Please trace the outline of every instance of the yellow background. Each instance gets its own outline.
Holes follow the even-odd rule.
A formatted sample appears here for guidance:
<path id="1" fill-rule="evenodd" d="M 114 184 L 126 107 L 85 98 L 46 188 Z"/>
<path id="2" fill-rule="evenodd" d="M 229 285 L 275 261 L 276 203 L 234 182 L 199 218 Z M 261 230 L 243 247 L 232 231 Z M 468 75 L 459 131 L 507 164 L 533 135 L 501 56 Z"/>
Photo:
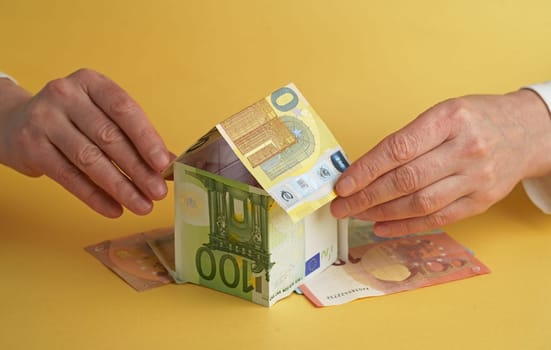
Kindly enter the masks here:
<path id="1" fill-rule="evenodd" d="M 27 88 L 36 93 L 47 81 L 66 75 L 81 67 L 93 68 L 115 79 L 142 105 L 172 151 L 179 153 L 217 122 L 286 83 L 295 82 L 328 125 L 353 160 L 377 142 L 441 99 L 471 93 L 503 93 L 533 82 L 551 79 L 551 4 L 550 0 L 374 1 L 42 1 L 0 1 L 0 69 L 16 77 Z M 60 349 L 231 348 L 256 349 L 335 348 L 360 349 L 551 349 L 551 219 L 534 208 L 520 188 L 484 214 L 444 228 L 471 249 L 494 271 L 490 275 L 394 295 L 358 301 L 339 307 L 317 309 L 296 294 L 268 309 L 218 292 L 191 285 L 172 285 L 138 294 L 83 250 L 86 245 L 170 224 L 173 218 L 172 196 L 158 203 L 152 215 L 140 217 L 127 213 L 117 221 L 100 217 L 47 178 L 27 178 L 0 166 L 0 349 Z"/>

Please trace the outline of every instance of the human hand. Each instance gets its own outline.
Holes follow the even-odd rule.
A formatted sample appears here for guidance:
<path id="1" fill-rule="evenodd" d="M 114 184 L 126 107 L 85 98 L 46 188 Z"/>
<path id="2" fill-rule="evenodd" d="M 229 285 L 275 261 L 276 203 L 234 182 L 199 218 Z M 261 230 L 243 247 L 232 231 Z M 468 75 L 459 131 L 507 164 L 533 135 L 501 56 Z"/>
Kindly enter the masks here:
<path id="1" fill-rule="evenodd" d="M 402 129 L 390 135 L 356 161 L 345 171 L 336 184 L 337 197 L 331 205 L 332 214 L 338 218 L 353 216 L 361 219 L 375 221 L 375 233 L 382 236 L 394 236 L 422 231 L 439 227 L 482 212 L 507 195 L 520 180 L 530 177 L 540 176 L 551 172 L 551 118 L 545 105 L 533 91 L 520 90 L 503 96 L 477 95 L 447 100 L 429 109 Z"/>
<path id="2" fill-rule="evenodd" d="M 148 214 L 153 208 L 152 201 L 162 199 L 167 194 L 167 186 L 160 173 L 169 164 L 171 156 L 161 139 L 138 104 L 121 88 L 108 78 L 92 70 L 82 69 L 64 78 L 51 81 L 33 97 L 24 90 L 6 79 L 0 79 L 0 162 L 28 176 L 46 175 L 50 177 L 102 215 L 113 218 L 121 215 L 124 207 L 139 215 Z"/>

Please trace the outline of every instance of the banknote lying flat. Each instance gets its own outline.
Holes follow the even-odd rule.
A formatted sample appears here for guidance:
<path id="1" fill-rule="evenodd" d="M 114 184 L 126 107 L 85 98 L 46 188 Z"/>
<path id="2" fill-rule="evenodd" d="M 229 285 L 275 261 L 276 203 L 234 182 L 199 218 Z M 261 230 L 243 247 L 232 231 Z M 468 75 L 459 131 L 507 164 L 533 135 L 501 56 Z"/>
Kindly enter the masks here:
<path id="1" fill-rule="evenodd" d="M 437 230 L 395 239 L 387 239 L 376 236 L 373 231 L 373 223 L 352 219 L 349 224 L 350 246 L 348 259 L 341 259 L 321 273 L 300 286 L 300 291 L 315 305 L 319 307 L 343 304 L 356 299 L 383 295 L 410 290 L 489 273 L 489 269 L 472 255 L 470 251 L 441 231 Z M 165 228 L 98 243 L 84 249 L 97 258 L 138 291 L 142 291 L 172 283 L 176 277 L 174 254 L 174 228 Z"/>
<path id="2" fill-rule="evenodd" d="M 478 275 L 489 273 L 489 269 L 474 257 L 471 253 L 445 233 L 433 233 L 389 240 L 373 240 L 369 243 L 350 248 L 348 261 L 333 265 L 317 276 L 305 282 L 300 288 L 306 297 L 317 307 L 343 304 L 359 298 L 378 296 L 425 287 Z M 374 238 L 368 234 L 368 239 Z"/>
<path id="3" fill-rule="evenodd" d="M 333 135 L 310 104 L 292 83 L 275 91 L 270 95 L 220 123 L 216 127 L 238 158 L 259 183 L 290 216 L 296 222 L 335 198 L 334 185 L 337 179 L 348 165 L 348 161 L 341 147 Z"/>
<path id="4" fill-rule="evenodd" d="M 113 271 L 137 291 L 141 291 L 165 285 L 174 282 L 172 278 L 148 245 L 147 240 L 161 241 L 166 238 L 170 239 L 174 232 L 173 228 L 163 228 L 106 241 L 86 247 L 85 250 L 99 260 L 106 266 Z"/>

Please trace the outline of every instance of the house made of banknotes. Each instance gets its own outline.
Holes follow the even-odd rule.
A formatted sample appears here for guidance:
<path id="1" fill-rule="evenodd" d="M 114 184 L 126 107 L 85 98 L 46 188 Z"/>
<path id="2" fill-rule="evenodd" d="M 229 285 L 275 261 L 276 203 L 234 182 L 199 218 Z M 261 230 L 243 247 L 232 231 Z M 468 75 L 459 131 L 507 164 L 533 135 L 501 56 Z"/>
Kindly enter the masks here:
<path id="1" fill-rule="evenodd" d="M 344 152 L 324 123 L 294 85 L 290 84 L 273 92 L 268 96 L 218 124 L 175 160 L 166 175 L 173 175 L 175 191 L 175 268 L 172 275 L 178 283 L 193 283 L 234 295 L 268 307 L 293 292 L 306 279 L 317 274 L 340 259 L 345 259 L 348 253 L 346 231 L 339 232 L 339 223 L 330 213 L 328 204 L 335 196 L 333 189 L 336 180 L 348 165 Z"/>

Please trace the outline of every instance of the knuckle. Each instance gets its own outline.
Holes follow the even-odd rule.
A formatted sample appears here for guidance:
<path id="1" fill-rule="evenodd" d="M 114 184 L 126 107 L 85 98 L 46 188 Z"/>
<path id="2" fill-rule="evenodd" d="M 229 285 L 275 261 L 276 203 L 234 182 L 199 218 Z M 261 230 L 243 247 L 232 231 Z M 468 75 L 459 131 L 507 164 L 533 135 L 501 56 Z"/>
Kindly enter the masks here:
<path id="1" fill-rule="evenodd" d="M 77 86 L 78 86 L 81 91 L 88 93 L 89 85 L 91 84 L 95 84 L 99 81 L 106 78 L 104 76 L 97 72 L 91 69 L 87 68 L 80 68 L 68 76 L 66 79 L 73 82 Z M 107 91 L 104 93 L 108 93 Z"/>
<path id="2" fill-rule="evenodd" d="M 75 164 L 80 168 L 86 168 L 91 166 L 95 164 L 100 160 L 104 153 L 96 146 L 92 144 L 87 144 L 79 150 L 76 155 Z"/>
<path id="3" fill-rule="evenodd" d="M 415 212 L 421 215 L 432 213 L 436 209 L 435 202 L 434 198 L 427 194 L 421 193 L 415 193 L 412 198 L 412 206 Z"/>
<path id="4" fill-rule="evenodd" d="M 127 97 L 122 96 L 115 99 L 112 103 L 109 109 L 112 115 L 116 117 L 125 117 L 134 114 L 138 111 L 138 107 L 136 103 Z"/>
<path id="5" fill-rule="evenodd" d="M 353 202 L 354 207 L 364 210 L 369 208 L 373 206 L 376 202 L 376 197 L 373 191 L 368 191 L 365 189 L 363 189 L 354 196 L 354 204 Z"/>
<path id="6" fill-rule="evenodd" d="M 448 100 L 446 104 L 446 115 L 450 118 L 461 123 L 462 124 L 469 121 L 472 117 L 471 108 L 466 98 L 458 97 Z"/>
<path id="7" fill-rule="evenodd" d="M 476 120 L 482 118 L 479 112 L 478 113 L 469 100 L 463 97 L 451 99 L 449 105 L 448 116 L 454 125 L 458 125 L 458 128 L 464 129 L 465 141 L 462 148 L 462 155 L 467 158 L 484 158 L 489 156 L 492 150 L 493 144 L 492 139 L 490 138 L 479 129 L 473 127 L 473 123 L 476 123 Z"/>
<path id="8" fill-rule="evenodd" d="M 139 136 L 141 139 L 150 140 L 154 140 L 157 135 L 154 129 L 148 128 L 142 128 L 139 132 Z"/>
<path id="9" fill-rule="evenodd" d="M 392 181 L 395 188 L 402 193 L 411 193 L 415 191 L 418 187 L 420 180 L 419 170 L 411 165 L 406 165 L 396 169 L 392 178 Z"/>
<path id="10" fill-rule="evenodd" d="M 416 221 L 412 220 L 405 220 L 403 221 L 399 221 L 395 223 L 395 225 L 394 229 L 399 232 L 406 233 L 415 233 L 423 230 Z"/>
<path id="11" fill-rule="evenodd" d="M 105 123 L 97 129 L 97 133 L 96 137 L 100 145 L 109 145 L 115 143 L 120 142 L 124 140 L 124 136 L 120 129 L 113 123 Z"/>
<path id="12" fill-rule="evenodd" d="M 408 133 L 397 133 L 390 136 L 388 140 L 389 150 L 389 154 L 392 159 L 396 162 L 401 163 L 406 162 L 414 158 L 419 148 L 420 143 L 416 136 L 412 134 Z"/>
<path id="13" fill-rule="evenodd" d="M 69 99 L 73 97 L 75 93 L 75 90 L 73 85 L 69 80 L 64 78 L 59 78 L 61 79 L 56 79 L 48 82 L 44 88 L 44 92 L 50 96 L 59 99 Z"/>
<path id="14" fill-rule="evenodd" d="M 450 135 L 450 122 L 447 117 L 448 116 L 446 107 L 448 102 L 446 101 L 439 105 L 445 107 L 435 109 L 436 113 L 435 117 L 430 118 L 426 119 L 425 124 L 426 122 L 426 127 L 435 130 L 438 134 L 445 135 L 443 134 Z"/>
<path id="15" fill-rule="evenodd" d="M 94 70 L 87 68 L 81 68 L 79 69 L 70 75 L 72 76 L 84 79 L 89 79 L 92 77 L 97 75 L 97 74 Z"/>
<path id="16" fill-rule="evenodd" d="M 367 177 L 367 179 L 372 180 L 378 177 L 379 173 L 379 168 L 376 163 L 368 161 L 368 160 L 364 158 L 360 158 L 357 162 L 357 166 L 364 177 Z"/>
<path id="17" fill-rule="evenodd" d="M 464 150 L 464 155 L 470 158 L 485 158 L 489 156 L 490 152 L 490 144 L 488 140 L 477 134 L 473 134 L 467 141 Z"/>
<path id="18" fill-rule="evenodd" d="M 393 211 L 387 206 L 383 204 L 384 205 L 379 205 L 371 208 L 370 207 L 369 212 L 365 212 L 366 216 L 371 218 L 376 221 L 385 221 L 389 218 L 392 217 Z"/>
<path id="19" fill-rule="evenodd" d="M 432 214 L 425 217 L 425 221 L 429 229 L 430 228 L 437 228 L 445 225 L 451 222 L 451 221 L 450 217 L 446 214 L 444 212 L 440 211 Z"/>
<path id="20" fill-rule="evenodd" d="M 480 169 L 479 176 L 481 181 L 487 185 L 491 185 L 496 183 L 497 179 L 496 169 L 496 165 L 492 162 L 490 162 L 486 164 Z"/>

